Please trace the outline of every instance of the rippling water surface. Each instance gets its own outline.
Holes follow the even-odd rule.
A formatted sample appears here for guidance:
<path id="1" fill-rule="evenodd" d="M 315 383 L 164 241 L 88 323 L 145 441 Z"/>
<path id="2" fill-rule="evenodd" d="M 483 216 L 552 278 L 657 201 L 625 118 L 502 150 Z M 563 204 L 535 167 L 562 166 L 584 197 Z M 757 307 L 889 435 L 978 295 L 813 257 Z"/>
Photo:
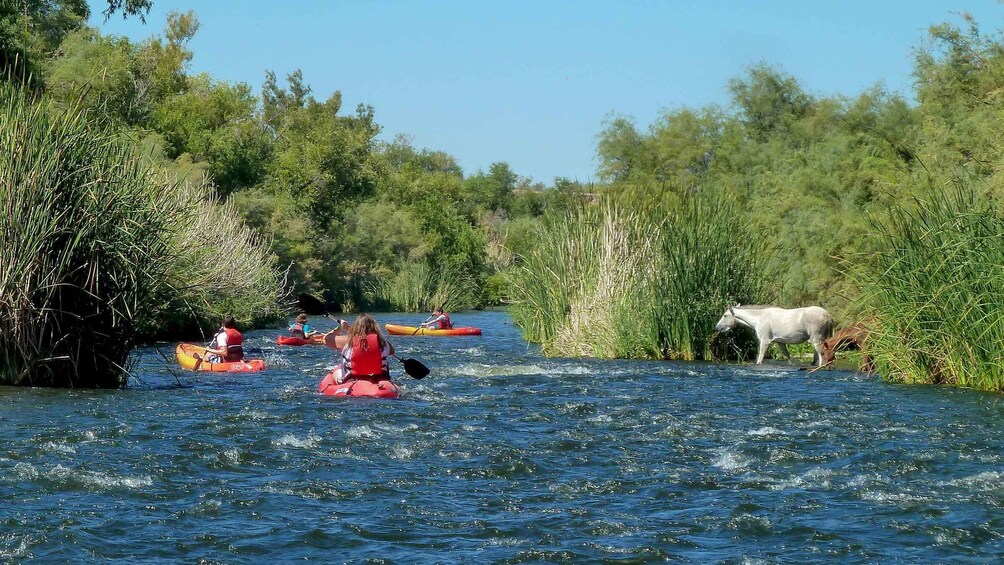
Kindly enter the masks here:
<path id="1" fill-rule="evenodd" d="M 405 395 L 398 401 L 341 400 L 318 397 L 315 386 L 336 358 L 326 347 L 275 347 L 275 331 L 250 332 L 246 341 L 262 350 L 270 369 L 261 374 L 236 376 L 184 373 L 174 364 L 171 346 L 142 349 L 130 389 L 119 391 L 67 391 L 0 389 L 2 444 L 0 451 L 0 560 L 83 560 L 114 558 L 175 561 L 293 560 L 418 562 L 635 561 L 958 561 L 991 562 L 1004 555 L 1004 406 L 999 396 L 942 388 L 895 386 L 845 372 L 807 373 L 782 364 L 761 368 L 678 363 L 545 359 L 525 344 L 504 313 L 456 315 L 459 322 L 484 328 L 484 338 L 397 337 L 394 342 L 404 355 L 422 359 L 434 372 L 422 382 L 399 376 Z M 384 315 L 382 321 L 415 322 L 416 315 Z"/>

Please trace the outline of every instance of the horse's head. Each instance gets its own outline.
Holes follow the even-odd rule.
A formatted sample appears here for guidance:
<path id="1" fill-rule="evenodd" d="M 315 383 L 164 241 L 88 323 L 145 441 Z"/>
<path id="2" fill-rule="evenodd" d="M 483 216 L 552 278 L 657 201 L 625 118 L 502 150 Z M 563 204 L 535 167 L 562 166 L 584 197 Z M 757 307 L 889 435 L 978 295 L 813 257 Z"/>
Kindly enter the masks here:
<path id="1" fill-rule="evenodd" d="M 723 315 L 717 323 L 716 326 L 716 331 L 721 332 L 729 332 L 736 324 L 736 318 L 733 311 L 733 307 L 729 306 L 725 311 Z"/>

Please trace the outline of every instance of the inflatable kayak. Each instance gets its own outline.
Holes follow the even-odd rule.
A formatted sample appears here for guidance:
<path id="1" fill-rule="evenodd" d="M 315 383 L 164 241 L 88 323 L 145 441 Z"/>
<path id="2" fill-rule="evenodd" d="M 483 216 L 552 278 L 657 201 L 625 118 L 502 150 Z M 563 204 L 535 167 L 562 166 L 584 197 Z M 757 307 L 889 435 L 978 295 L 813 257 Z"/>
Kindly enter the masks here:
<path id="1" fill-rule="evenodd" d="M 323 378 L 318 387 L 318 391 L 321 395 L 340 397 L 364 397 L 397 399 L 401 394 L 400 388 L 394 383 L 388 380 L 383 380 L 376 383 L 364 380 L 350 380 L 340 384 L 336 382 L 336 377 L 340 375 L 340 368 L 336 367 Z"/>
<path id="2" fill-rule="evenodd" d="M 276 344 L 282 346 L 293 346 L 316 345 L 324 345 L 324 337 L 320 334 L 316 334 L 309 338 L 305 338 L 283 335 L 277 337 Z"/>
<path id="3" fill-rule="evenodd" d="M 184 368 L 190 370 L 218 372 L 252 372 L 265 370 L 264 360 L 258 359 L 235 362 L 212 363 L 203 359 L 209 355 L 202 346 L 182 343 L 176 347 L 176 357 L 180 365 Z"/>
<path id="4" fill-rule="evenodd" d="M 479 328 L 471 327 L 462 327 L 450 329 L 432 329 L 390 324 L 385 324 L 386 331 L 390 335 L 408 335 L 455 336 L 481 336 L 481 331 Z"/>

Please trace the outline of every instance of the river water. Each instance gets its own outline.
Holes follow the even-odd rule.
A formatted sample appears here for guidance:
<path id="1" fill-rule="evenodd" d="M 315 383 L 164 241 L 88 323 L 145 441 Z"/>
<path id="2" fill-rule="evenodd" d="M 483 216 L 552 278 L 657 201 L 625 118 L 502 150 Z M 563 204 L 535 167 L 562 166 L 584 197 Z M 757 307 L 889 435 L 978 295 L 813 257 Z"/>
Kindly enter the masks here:
<path id="1" fill-rule="evenodd" d="M 324 347 L 275 347 L 275 331 L 250 332 L 247 345 L 261 348 L 269 368 L 265 373 L 235 376 L 184 373 L 177 368 L 170 345 L 140 349 L 129 389 L 118 391 L 1 389 L 0 560 L 91 561 L 97 559 L 234 562 L 264 561 L 485 562 L 572 561 L 797 562 L 992 562 L 1004 556 L 1004 404 L 999 396 L 942 388 L 891 385 L 846 371 L 807 373 L 781 363 L 763 368 L 687 363 L 545 359 L 526 344 L 504 313 L 484 312 L 456 316 L 458 322 L 484 328 L 484 338 L 399 337 L 393 340 L 402 354 L 423 360 L 434 372 L 421 382 L 400 375 L 404 398 L 394 401 L 319 398 L 315 386 L 336 357 Z M 416 315 L 387 314 L 381 321 L 415 322 Z"/>

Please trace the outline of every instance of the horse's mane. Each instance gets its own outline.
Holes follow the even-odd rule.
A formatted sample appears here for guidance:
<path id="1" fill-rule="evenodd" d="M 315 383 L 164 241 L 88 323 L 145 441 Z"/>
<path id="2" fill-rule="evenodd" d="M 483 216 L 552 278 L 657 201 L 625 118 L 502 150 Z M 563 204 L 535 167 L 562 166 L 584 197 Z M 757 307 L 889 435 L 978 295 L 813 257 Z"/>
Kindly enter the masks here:
<path id="1" fill-rule="evenodd" d="M 740 306 L 736 306 L 732 307 L 745 310 L 761 310 L 769 308 L 778 308 L 774 305 L 741 305 Z"/>

